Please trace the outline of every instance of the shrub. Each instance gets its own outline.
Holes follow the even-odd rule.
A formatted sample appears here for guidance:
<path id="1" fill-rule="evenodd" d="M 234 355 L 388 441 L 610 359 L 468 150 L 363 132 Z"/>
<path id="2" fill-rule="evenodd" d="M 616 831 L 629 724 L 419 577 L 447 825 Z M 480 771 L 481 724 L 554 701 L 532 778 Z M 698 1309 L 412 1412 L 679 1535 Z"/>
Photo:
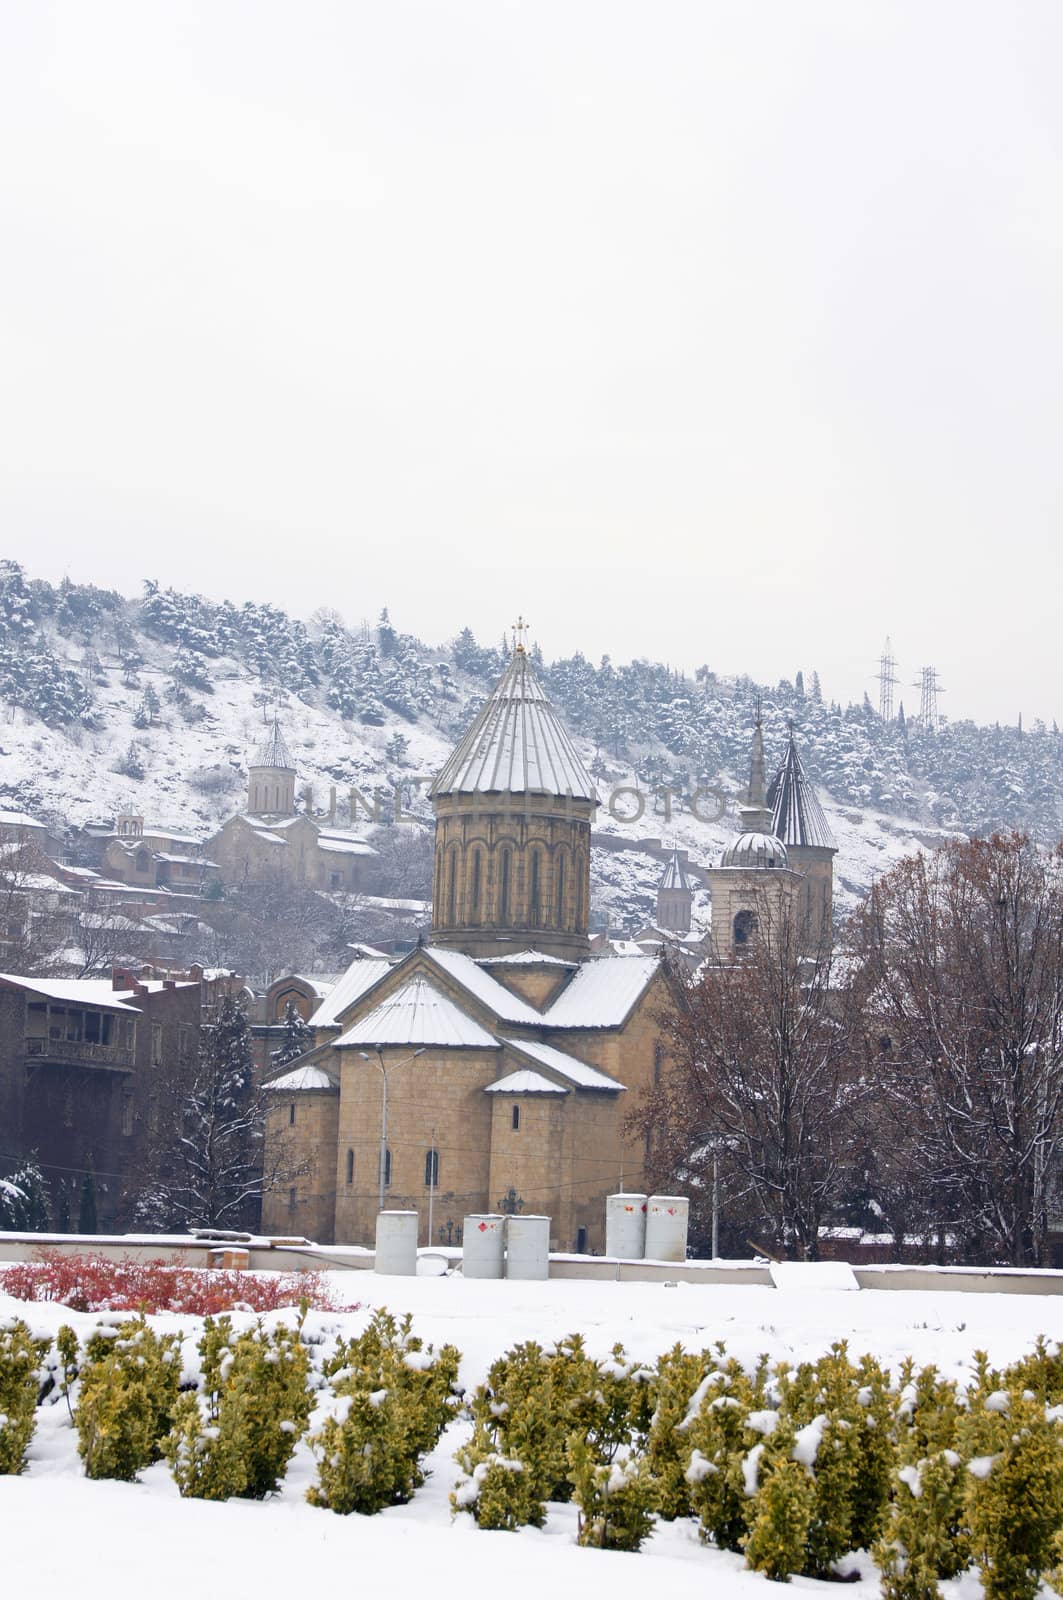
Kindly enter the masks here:
<path id="1" fill-rule="evenodd" d="M 980 1384 L 960 1429 L 961 1449 L 966 1461 L 964 1507 L 969 1531 L 971 1551 L 980 1568 L 986 1600 L 1033 1600 L 1042 1574 L 1056 1563 L 1053 1539 L 1063 1517 L 1063 1455 L 1056 1420 L 1046 1415 L 1045 1403 L 1030 1390 L 996 1388 L 987 1394 Z"/>
<path id="2" fill-rule="evenodd" d="M 793 1460 L 783 1459 L 774 1467 L 756 1497 L 756 1505 L 748 1535 L 744 1541 L 747 1565 L 776 1581 L 788 1581 L 791 1574 L 802 1570 L 815 1497 L 813 1483 L 805 1468 Z"/>
<path id="3" fill-rule="evenodd" d="M 261 1326 L 234 1337 L 230 1318 L 207 1318 L 199 1348 L 202 1361 L 202 1394 L 181 1397 L 173 1431 L 165 1447 L 181 1496 L 216 1500 L 235 1495 L 259 1499 L 276 1490 L 300 1436 L 305 1432 L 312 1404 L 308 1386 L 309 1358 L 300 1338 L 301 1322 L 293 1329 L 282 1325 L 267 1333 Z"/>
<path id="4" fill-rule="evenodd" d="M 180 1335 L 157 1336 L 142 1318 L 98 1327 L 87 1340 L 79 1374 L 78 1402 L 74 1418 L 87 1477 L 134 1481 L 138 1472 L 161 1456 L 161 1442 L 172 1425 L 180 1383 Z M 59 1330 L 66 1371 L 63 1378 L 69 1387 L 69 1328 Z"/>
<path id="5" fill-rule="evenodd" d="M 691 1448 L 686 1475 L 692 1510 L 699 1520 L 702 1538 L 726 1550 L 741 1551 L 748 1530 L 752 1505 L 751 1473 L 760 1456 L 748 1457 L 763 1449 L 763 1438 L 776 1424 L 775 1412 L 765 1409 L 766 1362 L 762 1362 L 752 1381 L 734 1358 L 725 1359 L 722 1345 L 713 1358 L 717 1363 L 704 1379 L 692 1398 L 687 1418 L 682 1425 Z"/>
<path id="6" fill-rule="evenodd" d="M 398 1322 L 390 1313 L 378 1309 L 361 1337 L 341 1344 L 325 1369 L 337 1398 L 336 1409 L 310 1441 L 318 1461 L 318 1478 L 306 1495 L 310 1503 L 343 1514 L 357 1511 L 369 1514 L 410 1499 L 425 1477 L 420 1463 L 454 1415 L 458 1406 L 457 1374 L 461 1354 L 452 1346 L 444 1346 L 437 1354 L 411 1333 L 410 1315 Z"/>
<path id="7" fill-rule="evenodd" d="M 452 1511 L 470 1511 L 480 1528 L 499 1531 L 513 1531 L 524 1525 L 540 1527 L 545 1520 L 545 1506 L 535 1495 L 532 1478 L 519 1460 L 504 1457 L 484 1447 L 481 1454 L 474 1450 L 459 1451 L 456 1458 L 464 1470 L 450 1496 Z"/>
<path id="8" fill-rule="evenodd" d="M 652 1530 L 658 1499 L 658 1491 L 646 1458 L 626 1449 L 618 1449 L 609 1462 L 599 1462 L 590 1443 L 583 1435 L 573 1434 L 568 1441 L 567 1452 L 574 1498 L 579 1508 L 578 1541 L 581 1545 L 636 1552 Z"/>
<path id="9" fill-rule="evenodd" d="M 917 1462 L 899 1467 L 894 1475 L 893 1496 L 881 1536 L 871 1551 L 882 1575 L 882 1600 L 940 1600 L 939 1577 L 963 1569 L 968 1544 L 957 1522 L 963 1494 L 963 1469 L 960 1454 L 946 1448 Z"/>
<path id="10" fill-rule="evenodd" d="M 656 1404 L 648 1434 L 646 1449 L 648 1463 L 658 1487 L 660 1517 L 668 1521 L 691 1513 L 690 1488 L 686 1476 L 691 1454 L 691 1446 L 685 1426 L 692 1398 L 704 1378 L 709 1359 L 706 1354 L 688 1354 L 678 1344 L 658 1359 L 655 1389 Z"/>
<path id="11" fill-rule="evenodd" d="M 205 1316 L 236 1309 L 264 1312 L 305 1304 L 316 1309 L 343 1311 L 358 1310 L 358 1304 L 337 1304 L 323 1272 L 276 1274 L 174 1266 L 160 1259 L 144 1261 L 130 1258 L 117 1262 L 90 1255 L 71 1256 L 42 1248 L 34 1262 L 0 1268 L 0 1289 L 18 1300 L 57 1302 L 77 1311 L 141 1311 L 148 1314 L 164 1311 Z"/>
<path id="12" fill-rule="evenodd" d="M 45 1347 L 42 1343 L 33 1339 L 27 1325 L 19 1319 L 0 1321 L 0 1474 L 17 1474 L 22 1471 L 29 1444 L 35 1427 L 39 1364 Z"/>

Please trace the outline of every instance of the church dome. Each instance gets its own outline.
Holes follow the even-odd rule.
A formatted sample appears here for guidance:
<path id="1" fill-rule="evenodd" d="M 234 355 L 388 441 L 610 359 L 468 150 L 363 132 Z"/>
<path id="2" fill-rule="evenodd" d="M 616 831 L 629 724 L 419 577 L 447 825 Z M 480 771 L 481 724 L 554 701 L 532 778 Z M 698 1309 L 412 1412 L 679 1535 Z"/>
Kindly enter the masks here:
<path id="1" fill-rule="evenodd" d="M 721 867 L 731 867 L 756 869 L 767 868 L 786 868 L 788 864 L 787 850 L 783 841 L 773 834 L 757 832 L 747 832 L 738 836 L 722 853 L 720 863 Z"/>

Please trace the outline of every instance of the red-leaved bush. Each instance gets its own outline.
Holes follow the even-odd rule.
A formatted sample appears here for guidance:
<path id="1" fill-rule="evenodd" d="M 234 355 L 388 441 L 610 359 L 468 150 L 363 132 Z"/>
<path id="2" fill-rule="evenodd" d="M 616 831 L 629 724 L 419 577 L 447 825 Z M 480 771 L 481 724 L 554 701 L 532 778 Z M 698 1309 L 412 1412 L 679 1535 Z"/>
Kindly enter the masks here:
<path id="1" fill-rule="evenodd" d="M 235 1309 L 263 1312 L 296 1305 L 305 1300 L 311 1308 L 336 1311 L 357 1310 L 358 1304 L 337 1304 L 322 1272 L 312 1271 L 288 1273 L 260 1273 L 170 1265 L 161 1259 L 114 1261 L 91 1255 L 66 1255 L 42 1249 L 37 1260 L 0 1269 L 0 1290 L 23 1301 L 53 1301 L 77 1311 L 129 1310 L 150 1313 L 162 1311 L 210 1316 Z"/>

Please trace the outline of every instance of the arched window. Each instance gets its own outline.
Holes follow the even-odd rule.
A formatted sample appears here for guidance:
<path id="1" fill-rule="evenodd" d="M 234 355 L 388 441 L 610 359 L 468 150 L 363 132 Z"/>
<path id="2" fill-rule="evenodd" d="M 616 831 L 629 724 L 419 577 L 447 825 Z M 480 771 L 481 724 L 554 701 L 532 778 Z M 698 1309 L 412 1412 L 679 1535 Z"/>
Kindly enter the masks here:
<path id="1" fill-rule="evenodd" d="M 346 1182 L 348 1186 L 352 1185 L 354 1176 L 354 1154 L 353 1149 L 348 1149 L 346 1156 Z"/>
<path id="2" fill-rule="evenodd" d="M 566 852 L 562 849 L 557 855 L 555 872 L 556 886 L 556 924 L 559 929 L 564 927 L 565 919 L 564 915 L 566 876 Z"/>
<path id="3" fill-rule="evenodd" d="M 392 1177 L 392 1155 L 389 1148 L 385 1150 L 384 1173 L 384 1179 L 385 1187 L 390 1186 Z"/>
<path id="4" fill-rule="evenodd" d="M 513 1130 L 516 1131 L 520 1129 L 520 1107 L 519 1103 L 514 1103 L 512 1107 L 512 1114 L 511 1125 Z"/>
<path id="5" fill-rule="evenodd" d="M 456 921 L 457 864 L 457 848 L 451 848 L 449 855 L 449 872 L 447 892 L 447 925 L 453 927 Z"/>
<path id="6" fill-rule="evenodd" d="M 754 912 L 747 909 L 738 912 L 734 919 L 733 928 L 733 938 L 735 947 L 747 947 L 754 941 L 758 927 L 758 920 Z"/>
<path id="7" fill-rule="evenodd" d="M 499 923 L 504 924 L 508 923 L 510 915 L 510 863 L 511 851 L 507 848 L 502 849 L 500 863 L 499 902 Z"/>
<path id="8" fill-rule="evenodd" d="M 433 1148 L 426 1152 L 425 1163 L 425 1187 L 430 1188 L 438 1188 L 439 1176 L 439 1151 Z"/>
<path id="9" fill-rule="evenodd" d="M 653 1081 L 654 1087 L 660 1086 L 661 1079 L 663 1056 L 663 1048 L 659 1041 L 654 1045 L 653 1076 Z"/>
<path id="10" fill-rule="evenodd" d="M 296 1109 L 295 1102 L 290 1102 L 289 1109 L 289 1125 L 294 1125 L 296 1120 Z"/>
<path id="11" fill-rule="evenodd" d="M 530 855 L 529 882 L 529 921 L 532 926 L 539 926 L 541 921 L 540 882 L 540 851 L 533 848 Z"/>
<path id="12" fill-rule="evenodd" d="M 468 920 L 478 921 L 480 916 L 481 888 L 481 851 L 475 848 L 472 852 L 470 870 Z"/>

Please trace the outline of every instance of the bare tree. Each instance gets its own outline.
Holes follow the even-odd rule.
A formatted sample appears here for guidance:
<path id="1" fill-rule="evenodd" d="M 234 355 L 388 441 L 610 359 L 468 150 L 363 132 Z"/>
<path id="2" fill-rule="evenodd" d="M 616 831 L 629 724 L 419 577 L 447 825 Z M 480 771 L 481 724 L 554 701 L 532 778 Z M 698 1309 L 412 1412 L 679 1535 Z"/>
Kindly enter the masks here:
<path id="1" fill-rule="evenodd" d="M 72 941 L 75 897 L 65 892 L 61 884 L 45 872 L 46 862 L 34 844 L 0 846 L 0 965 L 5 971 L 18 975 L 46 976 L 64 972 L 69 964 L 67 950 Z"/>
<path id="2" fill-rule="evenodd" d="M 756 907 L 756 932 L 740 962 L 710 966 L 694 979 L 675 969 L 669 976 L 671 1003 L 662 1015 L 672 1062 L 629 1120 L 629 1127 L 646 1135 L 654 1172 L 662 1178 L 669 1173 L 708 1194 L 714 1157 L 732 1203 L 761 1240 L 789 1256 L 818 1257 L 820 1227 L 840 1201 L 857 1131 L 856 1117 L 866 1089 L 849 1067 L 847 1010 L 832 990 L 833 965 L 829 946 L 809 954 L 797 909 L 764 893 Z"/>
<path id="3" fill-rule="evenodd" d="M 939 1230 L 953 1233 L 964 1256 L 1020 1264 L 1044 1260 L 1050 1191 L 1063 1132 L 1063 853 L 1043 853 L 1025 835 L 1014 833 L 958 843 L 902 862 L 875 885 L 863 909 L 852 921 L 850 938 L 874 1070 L 898 1175 Z"/>

